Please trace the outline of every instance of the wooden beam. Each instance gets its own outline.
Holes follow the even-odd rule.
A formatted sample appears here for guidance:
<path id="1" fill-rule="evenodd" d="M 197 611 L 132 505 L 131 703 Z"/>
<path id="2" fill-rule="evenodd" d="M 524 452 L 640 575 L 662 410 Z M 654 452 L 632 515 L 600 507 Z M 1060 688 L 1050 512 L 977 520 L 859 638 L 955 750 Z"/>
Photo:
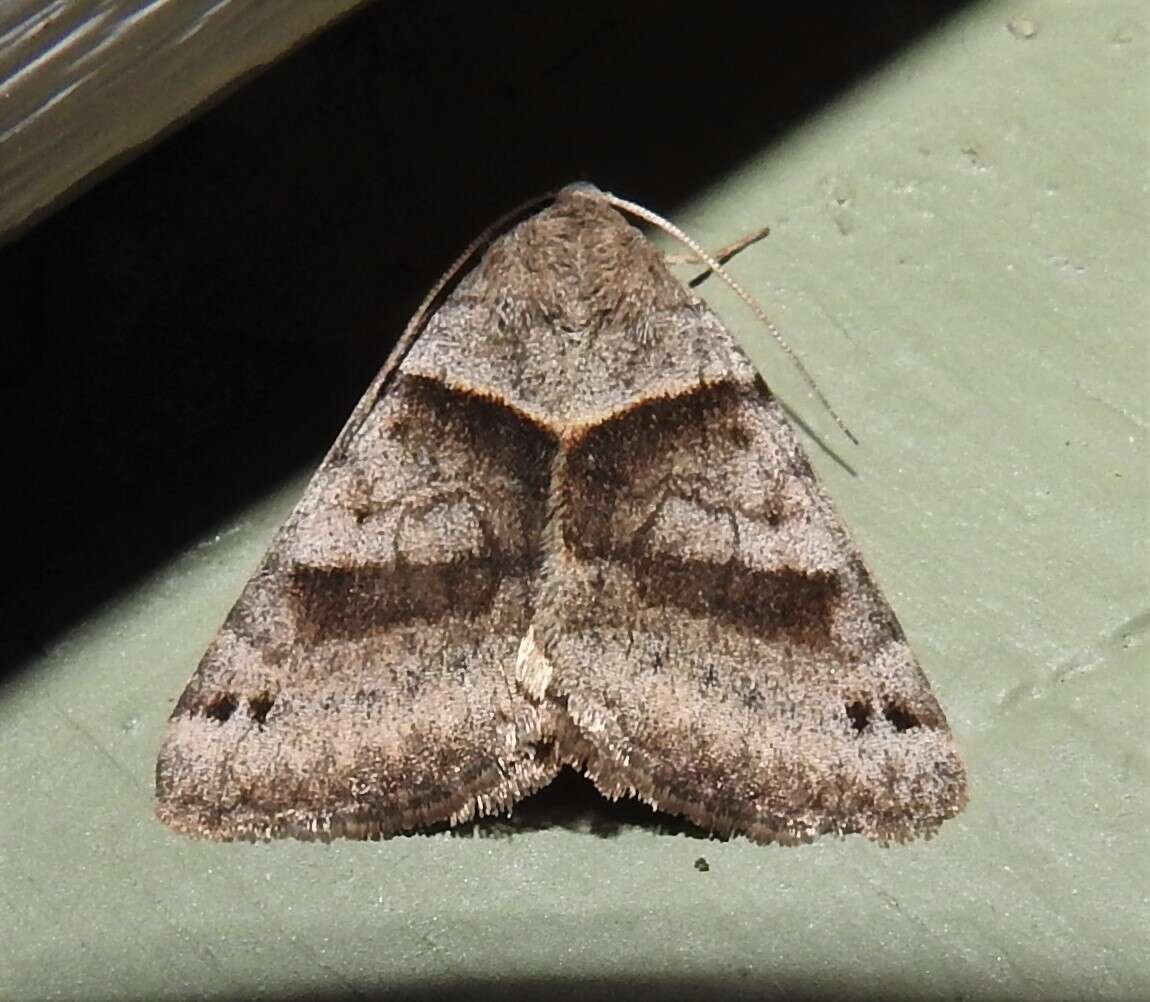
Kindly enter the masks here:
<path id="1" fill-rule="evenodd" d="M 13 238 L 31 222 L 86 189 L 120 161 L 136 153 L 263 65 L 271 62 L 364 0 L 22 0 L 0 3 L 0 244 Z"/>

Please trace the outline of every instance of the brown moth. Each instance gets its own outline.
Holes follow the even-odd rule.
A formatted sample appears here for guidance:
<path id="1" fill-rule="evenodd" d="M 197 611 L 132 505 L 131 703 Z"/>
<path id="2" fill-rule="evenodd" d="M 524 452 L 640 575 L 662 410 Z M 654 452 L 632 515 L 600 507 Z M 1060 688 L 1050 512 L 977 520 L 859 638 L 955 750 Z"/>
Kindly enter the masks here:
<path id="1" fill-rule="evenodd" d="M 503 811 L 551 780 L 565 763 L 578 768 L 609 798 L 631 795 L 718 833 L 786 843 L 857 831 L 885 843 L 931 833 L 967 801 L 966 779 L 946 720 L 887 601 L 875 584 L 766 384 L 713 313 L 668 272 L 661 254 L 590 185 L 574 185 L 497 240 L 416 333 L 400 345 L 360 403 L 206 653 L 175 709 L 157 766 L 158 816 L 180 833 L 218 839 L 377 837 Z"/>

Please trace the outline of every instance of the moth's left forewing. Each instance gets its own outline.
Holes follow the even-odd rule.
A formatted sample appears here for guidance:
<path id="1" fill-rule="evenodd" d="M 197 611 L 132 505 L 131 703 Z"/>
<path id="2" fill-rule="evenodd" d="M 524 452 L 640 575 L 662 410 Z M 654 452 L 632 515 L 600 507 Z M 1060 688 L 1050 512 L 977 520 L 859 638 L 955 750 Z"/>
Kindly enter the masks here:
<path id="1" fill-rule="evenodd" d="M 946 722 L 888 604 L 871 578 L 775 400 L 716 317 L 685 301 L 662 343 L 645 358 L 692 355 L 701 334 L 730 364 L 672 392 L 642 395 L 566 441 L 561 487 L 562 551 L 536 619 L 548 617 L 546 653 L 554 667 L 552 688 L 592 748 L 585 769 L 607 795 L 636 794 L 714 830 L 790 841 L 826 832 L 862 831 L 878 839 L 902 839 L 931 830 L 965 801 L 965 779 Z"/>

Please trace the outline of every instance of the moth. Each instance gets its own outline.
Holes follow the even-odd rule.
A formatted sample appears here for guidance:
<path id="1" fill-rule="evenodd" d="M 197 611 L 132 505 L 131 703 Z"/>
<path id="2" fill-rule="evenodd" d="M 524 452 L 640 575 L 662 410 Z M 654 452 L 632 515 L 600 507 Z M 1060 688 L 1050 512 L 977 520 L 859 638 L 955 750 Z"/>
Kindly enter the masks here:
<path id="1" fill-rule="evenodd" d="M 213 641 L 174 709 L 156 769 L 157 816 L 180 833 L 215 839 L 379 837 L 505 811 L 570 765 L 584 773 L 607 798 L 636 797 L 721 835 L 795 844 L 825 833 L 859 833 L 884 843 L 931 834 L 967 800 L 966 776 L 946 719 L 899 626 L 765 382 L 715 315 L 669 273 L 660 252 L 618 213 L 610 195 L 580 183 L 493 241 L 477 263 L 406 336 L 365 394 Z"/>

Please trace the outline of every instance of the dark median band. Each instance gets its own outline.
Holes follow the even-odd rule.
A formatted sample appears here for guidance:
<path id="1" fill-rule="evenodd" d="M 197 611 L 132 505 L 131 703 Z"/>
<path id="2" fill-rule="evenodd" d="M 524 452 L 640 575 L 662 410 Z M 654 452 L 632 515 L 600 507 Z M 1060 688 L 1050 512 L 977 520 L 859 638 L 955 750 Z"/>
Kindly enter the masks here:
<path id="1" fill-rule="evenodd" d="M 365 566 L 352 569 L 318 568 L 299 564 L 291 570 L 290 600 L 299 639 L 304 643 L 356 639 L 385 631 L 393 626 L 416 622 L 435 622 L 448 618 L 478 618 L 490 613 L 501 582 L 505 579 L 530 576 L 534 562 L 522 557 L 514 558 L 499 554 L 464 558 L 443 563 L 410 564 L 401 560 L 389 566 Z"/>
<path id="2" fill-rule="evenodd" d="M 634 577 L 639 597 L 646 605 L 674 607 L 694 616 L 705 617 L 741 631 L 767 637 L 782 633 L 813 646 L 832 643 L 831 627 L 835 608 L 841 593 L 841 581 L 835 572 L 806 572 L 790 568 L 767 570 L 750 568 L 738 562 L 712 563 L 641 551 L 622 563 Z"/>

